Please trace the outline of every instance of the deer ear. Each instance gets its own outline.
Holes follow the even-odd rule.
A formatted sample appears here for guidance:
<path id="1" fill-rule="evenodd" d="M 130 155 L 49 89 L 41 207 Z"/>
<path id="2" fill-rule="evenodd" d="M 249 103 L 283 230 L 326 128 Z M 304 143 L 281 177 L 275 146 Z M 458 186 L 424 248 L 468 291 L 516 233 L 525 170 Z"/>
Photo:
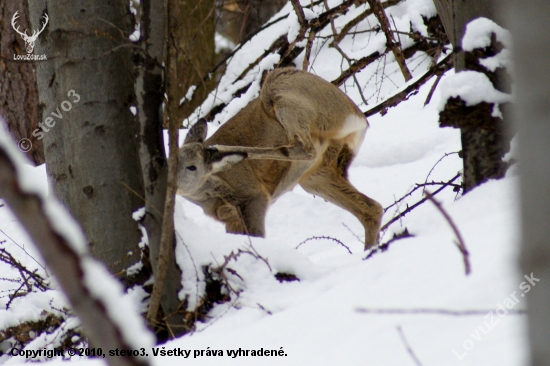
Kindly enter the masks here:
<path id="1" fill-rule="evenodd" d="M 215 173 L 230 169 L 235 165 L 239 163 L 247 157 L 247 154 L 243 152 L 221 152 L 214 148 L 207 148 L 207 161 L 211 167 L 211 173 Z"/>
<path id="2" fill-rule="evenodd" d="M 200 143 L 204 142 L 204 141 L 206 137 L 208 128 L 206 120 L 202 117 L 200 120 L 191 127 L 185 139 L 184 144 L 189 143 L 193 143 L 197 142 Z"/>

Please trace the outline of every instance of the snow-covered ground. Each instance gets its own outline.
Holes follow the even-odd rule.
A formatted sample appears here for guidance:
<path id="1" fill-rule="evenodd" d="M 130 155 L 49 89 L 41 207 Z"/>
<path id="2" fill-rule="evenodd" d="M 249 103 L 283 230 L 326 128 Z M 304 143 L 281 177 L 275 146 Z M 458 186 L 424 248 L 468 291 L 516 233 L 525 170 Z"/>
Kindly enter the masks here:
<path id="1" fill-rule="evenodd" d="M 205 288 L 202 266 L 223 263 L 224 257 L 239 250 L 258 252 L 255 256 L 244 254 L 229 262 L 225 273 L 232 287 L 231 301 L 214 307 L 207 322 L 197 324 L 197 331 L 160 347 L 164 351 L 175 349 L 191 351 L 187 360 L 180 356 L 153 356 L 156 365 L 170 365 L 345 365 L 400 366 L 417 364 L 414 357 L 423 365 L 515 366 L 525 364 L 527 355 L 525 315 L 517 312 L 525 308 L 528 281 L 517 267 L 519 234 L 517 204 L 517 179 L 512 168 L 505 179 L 486 183 L 464 196 L 459 196 L 449 188 L 436 195 L 461 232 L 469 252 L 472 273 L 466 277 L 462 255 L 455 244 L 455 236 L 448 223 L 432 203 L 426 202 L 389 227 L 382 237 L 383 243 L 406 228 L 413 237 L 392 242 L 387 251 L 374 253 L 369 259 L 363 249 L 363 227 L 353 215 L 297 187 L 273 204 L 266 215 L 267 237 L 263 239 L 227 234 L 223 225 L 204 215 L 199 207 L 179 197 L 176 205 L 177 259 L 183 270 L 183 296 L 187 296 L 190 308 L 194 307 Z M 459 130 L 437 127 L 442 88 L 437 88 L 428 106 L 423 105 L 433 83 L 433 78 L 418 93 L 383 115 L 369 117 L 370 126 L 363 145 L 349 171 L 350 180 L 358 189 L 387 207 L 410 191 L 416 183 L 448 181 L 461 170 L 462 161 L 456 153 L 461 149 Z M 273 54 L 235 85 L 232 80 L 275 38 L 296 29 L 296 18 L 291 16 L 255 37 L 231 59 L 219 87 L 189 121 L 194 121 L 216 105 L 232 101 L 209 128 L 212 135 L 218 125 L 241 108 L 258 93 L 261 70 L 270 68 L 278 59 Z M 370 65 L 356 75 L 369 105 L 365 105 L 352 82 L 341 87 L 364 111 L 391 95 L 405 84 L 392 57 L 388 55 L 384 62 Z M 43 309 L 58 315 L 66 301 L 60 293 L 52 290 L 13 299 L 8 310 L 0 310 L 0 330 L 22 322 L 41 319 Z M 41 260 L 28 237 L 5 205 L 0 208 L 0 248 L 5 248 L 28 268 L 46 276 Z M 432 16 L 436 12 L 431 0 L 407 0 L 387 10 L 397 28 L 408 31 L 411 24 L 416 31 L 425 34 L 422 16 Z M 341 60 L 332 49 L 317 41 L 311 53 L 317 55 L 308 69 L 329 80 L 336 78 L 341 70 Z M 343 40 L 340 46 L 357 58 L 385 48 L 383 33 L 370 33 Z M 17 272 L 0 262 L 0 308 L 5 309 L 10 299 L 5 295 L 17 285 L 3 279 L 17 277 Z M 384 223 L 422 198 L 422 190 L 418 191 L 386 212 Z M 432 60 L 420 52 L 408 62 L 415 79 L 422 74 Z M 44 192 L 48 191 L 45 168 L 26 166 L 26 173 Z M 234 350 L 262 350 L 281 351 L 282 356 L 232 356 Z M 58 335 L 39 336 L 28 348 L 39 349 L 58 344 Z M 277 273 L 295 274 L 300 281 L 279 283 L 273 276 Z M 22 363 L 25 357 L 0 356 L 0 364 Z M 339 28 L 363 10 L 355 9 L 335 23 Z M 233 92 L 250 82 L 254 85 L 240 98 L 232 99 Z M 357 31 L 370 28 L 376 22 L 371 16 L 358 25 Z M 136 290 L 129 295 L 138 310 L 143 293 Z M 71 360 L 83 365 L 101 365 L 102 361 L 75 358 Z M 448 72 L 438 86 L 451 85 L 452 72 Z M 65 322 L 65 328 L 79 327 L 78 321 Z M 0 343 L 3 353 L 10 349 L 9 341 Z M 275 18 L 292 10 L 288 3 Z M 223 351 L 223 356 L 206 356 L 214 351 Z M 403 36 L 400 41 L 406 46 L 410 39 Z M 313 236 L 330 238 L 305 241 Z M 440 186 L 430 186 L 427 190 L 434 191 Z M 340 0 L 329 0 L 332 7 Z"/>
<path id="2" fill-rule="evenodd" d="M 363 244 L 354 236 L 362 236 L 362 226 L 352 215 L 297 188 L 277 201 L 267 213 L 267 239 L 251 238 L 253 247 L 269 264 L 244 254 L 229 265 L 242 279 L 228 273 L 231 283 L 240 294 L 227 303 L 216 306 L 210 313 L 211 320 L 198 325 L 198 331 L 164 345 L 166 349 L 223 350 L 224 357 L 191 356 L 183 362 L 196 365 L 308 365 L 414 365 L 398 327 L 423 365 L 521 365 L 526 359 L 525 316 L 501 310 L 506 304 L 516 310 L 525 308 L 519 287 L 525 280 L 517 269 L 518 224 L 516 194 L 517 177 L 510 174 L 506 179 L 487 183 L 455 201 L 455 193 L 449 188 L 436 196 L 440 200 L 459 228 L 470 253 L 472 273 L 465 277 L 462 258 L 449 225 L 431 203 L 427 202 L 392 226 L 394 232 L 405 226 L 414 237 L 393 242 L 387 251 L 364 260 Z M 361 191 L 388 206 L 417 183 L 424 182 L 432 166 L 446 153 L 460 150 L 458 130 L 439 128 L 437 122 L 438 91 L 427 108 L 422 105 L 430 88 L 429 82 L 419 93 L 385 115 L 372 117 L 365 142 L 350 170 L 350 179 Z M 179 198 L 176 213 L 178 233 L 184 238 L 185 246 L 178 240 L 177 256 L 184 269 L 184 283 L 191 300 L 196 296 L 196 278 L 202 278 L 201 265 L 223 261 L 223 256 L 250 245 L 247 237 L 226 234 L 223 225 L 205 216 L 199 207 Z M 38 259 L 30 242 L 6 207 L 0 209 L 0 238 L 10 250 L 15 247 L 6 234 Z M 60 296 L 53 292 L 41 294 L 38 304 L 27 302 L 0 313 L 1 325 L 27 318 L 41 308 L 58 307 L 57 303 L 47 306 L 43 303 Z M 460 170 L 461 160 L 452 154 L 435 167 L 429 180 L 448 180 Z M 282 349 L 286 357 L 230 357 L 226 350 Z M 412 309 L 480 310 L 478 315 L 406 314 Z M 332 240 L 313 240 L 294 248 L 309 237 L 325 235 L 338 239 L 348 246 L 353 254 Z M 279 283 L 273 276 L 278 272 L 295 274 L 301 281 Z M 155 362 L 162 365 L 181 364 L 180 357 L 156 356 Z M 400 314 L 365 313 L 364 309 L 400 309 Z M 29 168 L 46 188 L 44 168 Z M 24 358 L 3 356 L 0 360 L 5 364 L 20 363 Z M 27 256 L 15 252 L 31 267 L 34 262 Z M 383 221 L 388 221 L 395 212 L 390 208 Z M 420 199 L 419 194 L 406 201 L 409 205 Z M 519 300 L 514 306 L 507 300 L 511 295 Z M 79 361 L 84 364 L 93 364 L 99 361 Z M 391 237 L 388 230 L 383 241 Z"/>

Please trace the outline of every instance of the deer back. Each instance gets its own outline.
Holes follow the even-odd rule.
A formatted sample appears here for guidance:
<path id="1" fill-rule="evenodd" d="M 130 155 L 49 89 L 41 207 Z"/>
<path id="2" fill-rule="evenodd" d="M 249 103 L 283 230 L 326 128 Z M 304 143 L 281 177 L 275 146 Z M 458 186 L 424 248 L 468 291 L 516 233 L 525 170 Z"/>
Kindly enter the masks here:
<path id="1" fill-rule="evenodd" d="M 338 87 L 315 75 L 303 71 L 286 68 L 274 70 L 268 74 L 260 92 L 260 98 L 267 115 L 279 121 L 283 118 L 291 119 L 296 128 L 307 129 L 313 140 L 320 139 L 320 140 L 341 139 L 356 130 L 365 130 L 368 125 L 364 116 L 356 105 Z"/>
<path id="2" fill-rule="evenodd" d="M 285 132 L 280 124 L 274 119 L 267 115 L 261 105 L 260 99 L 255 99 L 222 126 L 209 138 L 204 143 L 205 147 L 216 145 L 260 147 L 267 147 L 280 146 L 288 144 Z M 272 197 L 292 164 L 286 161 L 272 160 L 250 160 L 246 159 L 228 170 L 214 174 L 232 187 L 235 193 L 242 197 L 254 195 L 262 189 Z"/>

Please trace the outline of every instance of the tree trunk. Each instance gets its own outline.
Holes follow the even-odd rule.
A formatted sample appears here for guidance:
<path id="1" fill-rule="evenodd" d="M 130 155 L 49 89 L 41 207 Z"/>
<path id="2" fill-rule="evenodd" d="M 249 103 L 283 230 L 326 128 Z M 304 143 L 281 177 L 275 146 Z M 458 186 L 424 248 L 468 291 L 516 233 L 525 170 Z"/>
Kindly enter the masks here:
<path id="1" fill-rule="evenodd" d="M 530 343 L 531 359 L 530 365 L 537 366 L 550 365 L 550 315 L 548 311 L 550 307 L 550 220 L 550 164 L 548 158 L 550 154 L 550 77 L 548 71 L 548 60 L 550 60 L 550 24 L 547 19 L 550 12 L 550 3 L 545 0 L 531 0 L 518 2 L 513 0 L 506 0 L 504 6 L 505 18 L 514 38 L 515 88 L 515 123 L 518 130 L 521 180 L 520 185 L 522 230 L 521 266 L 523 274 L 534 277 L 539 280 L 531 291 L 525 295 L 528 311 L 528 334 Z"/>
<path id="2" fill-rule="evenodd" d="M 28 2 L 32 21 L 38 23 L 44 12 L 49 15 L 49 23 L 36 46 L 35 53 L 45 53 L 50 61 L 38 63 L 37 74 L 40 102 L 43 106 L 43 118 L 51 118 L 52 127 L 44 134 L 45 156 L 49 175 L 56 193 L 82 225 L 87 236 L 93 255 L 104 262 L 113 273 L 125 277 L 124 269 L 140 260 L 138 245 L 140 234 L 130 214 L 142 205 L 143 189 L 135 136 L 137 131 L 129 108 L 134 98 L 132 67 L 128 37 L 133 28 L 127 2 L 122 0 L 91 2 L 83 0 L 44 0 Z"/>
<path id="3" fill-rule="evenodd" d="M 482 103 L 473 108 L 451 102 L 447 102 L 446 110 L 440 114 L 440 121 L 442 126 L 451 126 L 461 128 L 461 134 L 463 166 L 463 190 L 467 192 L 489 179 L 501 178 L 505 173 L 507 165 L 502 159 L 509 149 L 510 137 L 506 127 L 506 121 L 496 121 L 491 115 L 491 109 Z M 508 87 L 505 82 L 485 69 L 479 67 L 478 59 L 480 55 L 473 56 L 472 52 L 464 52 L 461 48 L 461 43 L 466 30 L 466 26 L 471 20 L 481 17 L 495 19 L 490 0 L 433 0 L 439 12 L 447 34 L 454 48 L 454 64 L 456 72 L 472 70 L 486 73 L 493 82 L 496 89 L 505 92 L 509 92 Z M 473 118 L 465 118 L 465 115 L 475 115 L 476 122 L 472 123 Z M 444 122 L 445 118 L 453 122 Z"/>
<path id="4" fill-rule="evenodd" d="M 11 25 L 11 21 L 16 12 L 18 13 L 17 24 L 21 31 L 28 30 L 28 34 L 32 33 L 27 16 L 26 0 L 10 0 L 0 2 L 0 115 L 4 116 L 7 122 L 8 129 L 17 142 L 25 138 L 30 141 L 21 141 L 19 147 L 21 151 L 26 152 L 27 156 L 38 165 L 44 163 L 43 145 L 42 141 L 33 136 L 33 132 L 38 128 L 39 117 L 37 84 L 34 65 L 32 61 L 14 60 L 14 55 L 26 54 L 25 45 L 22 37 L 15 32 Z"/>
<path id="5" fill-rule="evenodd" d="M 157 272 L 161 242 L 163 219 L 167 185 L 167 167 L 162 130 L 162 117 L 161 113 L 165 87 L 161 66 L 164 58 L 166 35 L 166 8 L 164 2 L 160 1 L 144 0 L 141 4 L 141 19 L 142 45 L 148 57 L 138 54 L 136 89 L 137 106 L 140 129 L 140 153 L 145 191 L 146 207 L 146 214 L 143 220 L 143 224 L 146 228 L 149 240 L 149 256 L 155 277 L 155 286 L 157 286 L 160 277 Z M 181 287 L 181 273 L 175 261 L 173 246 L 166 257 L 166 275 L 162 285 L 162 295 L 159 300 L 163 311 L 163 320 L 175 336 L 183 331 L 183 316 L 178 312 L 181 302 L 177 296 Z M 157 320 L 155 311 L 154 321 Z M 174 235 L 173 228 L 170 235 Z"/>

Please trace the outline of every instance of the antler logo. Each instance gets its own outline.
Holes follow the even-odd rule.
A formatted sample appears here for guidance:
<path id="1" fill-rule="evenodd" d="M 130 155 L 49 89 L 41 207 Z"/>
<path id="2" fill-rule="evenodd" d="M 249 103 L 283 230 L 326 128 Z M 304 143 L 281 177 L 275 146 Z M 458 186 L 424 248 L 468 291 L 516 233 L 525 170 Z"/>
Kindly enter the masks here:
<path id="1" fill-rule="evenodd" d="M 16 27 L 16 20 L 19 16 L 18 15 L 18 11 L 16 11 L 12 18 L 11 24 L 13 28 L 17 33 L 21 35 L 22 39 L 24 40 L 27 53 L 31 54 L 33 51 L 35 45 L 35 41 L 45 28 L 48 23 L 49 19 L 47 14 L 44 14 L 44 22 L 42 27 L 39 31 L 35 30 L 31 36 L 27 35 L 27 29 L 24 33 L 19 30 L 19 26 Z"/>

